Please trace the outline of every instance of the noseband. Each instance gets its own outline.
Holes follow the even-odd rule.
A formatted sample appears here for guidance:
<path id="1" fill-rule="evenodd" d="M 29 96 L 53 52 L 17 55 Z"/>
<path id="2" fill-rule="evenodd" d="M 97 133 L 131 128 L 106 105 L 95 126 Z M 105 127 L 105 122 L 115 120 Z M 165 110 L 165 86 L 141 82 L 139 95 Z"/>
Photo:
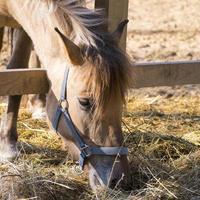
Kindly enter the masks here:
<path id="1" fill-rule="evenodd" d="M 86 159 L 93 155 L 111 156 L 128 155 L 128 149 L 125 147 L 101 147 L 91 146 L 87 145 L 81 136 L 79 132 L 75 126 L 72 120 L 68 110 L 67 93 L 67 85 L 68 79 L 69 69 L 66 69 L 65 72 L 61 90 L 61 94 L 58 106 L 53 120 L 52 125 L 56 132 L 58 132 L 58 128 L 60 119 L 63 114 L 63 116 L 65 121 L 68 129 L 70 132 L 70 136 L 72 136 L 78 147 L 80 151 L 79 162 L 81 169 L 83 169 L 84 165 Z M 63 102 L 67 104 L 66 108 L 62 106 Z"/>

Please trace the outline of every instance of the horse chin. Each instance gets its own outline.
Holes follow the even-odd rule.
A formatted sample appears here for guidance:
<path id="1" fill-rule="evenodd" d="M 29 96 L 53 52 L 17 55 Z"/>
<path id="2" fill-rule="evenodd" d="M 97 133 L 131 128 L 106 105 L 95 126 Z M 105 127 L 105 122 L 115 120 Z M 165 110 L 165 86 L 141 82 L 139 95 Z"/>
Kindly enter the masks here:
<path id="1" fill-rule="evenodd" d="M 97 173 L 95 169 L 91 168 L 89 171 L 89 182 L 91 187 L 94 192 L 96 192 L 100 190 L 108 188 L 107 187 L 107 183 L 106 183 L 107 181 L 101 178 L 98 173 Z"/>
<path id="2" fill-rule="evenodd" d="M 9 162 L 13 161 L 17 156 L 18 154 L 18 152 L 16 144 L 8 144 L 7 142 L 1 141 L 0 144 L 0 163 Z"/>
<path id="3" fill-rule="evenodd" d="M 98 191 L 104 190 L 109 188 L 113 189 L 118 186 L 123 180 L 124 176 L 124 174 L 122 170 L 120 162 L 113 164 L 114 158 L 110 158 L 106 157 L 105 158 L 101 158 L 95 161 L 89 163 L 88 166 L 89 179 L 90 185 L 93 191 L 97 192 Z"/>

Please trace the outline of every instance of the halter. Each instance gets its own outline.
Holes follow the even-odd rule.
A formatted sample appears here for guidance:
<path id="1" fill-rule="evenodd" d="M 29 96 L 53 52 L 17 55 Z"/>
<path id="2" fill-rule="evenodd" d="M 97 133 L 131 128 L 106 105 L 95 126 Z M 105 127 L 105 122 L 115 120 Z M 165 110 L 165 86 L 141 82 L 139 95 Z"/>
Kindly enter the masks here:
<path id="1" fill-rule="evenodd" d="M 128 155 L 128 149 L 125 147 L 101 147 L 91 146 L 87 145 L 81 136 L 79 132 L 75 126 L 68 111 L 67 91 L 67 83 L 68 79 L 69 69 L 66 69 L 65 72 L 61 90 L 61 93 L 59 103 L 53 120 L 52 125 L 56 132 L 58 132 L 58 128 L 60 119 L 62 115 L 63 115 L 67 126 L 71 136 L 72 136 L 78 147 L 80 151 L 79 162 L 81 169 L 83 169 L 84 165 L 86 159 L 93 155 L 111 156 L 124 155 Z M 63 107 L 63 102 L 65 102 L 67 107 Z"/>

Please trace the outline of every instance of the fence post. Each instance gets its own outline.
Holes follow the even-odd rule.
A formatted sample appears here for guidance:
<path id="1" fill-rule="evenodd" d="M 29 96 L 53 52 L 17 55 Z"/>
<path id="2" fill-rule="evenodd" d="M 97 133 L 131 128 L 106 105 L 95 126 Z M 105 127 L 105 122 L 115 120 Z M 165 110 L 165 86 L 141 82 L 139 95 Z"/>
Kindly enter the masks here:
<path id="1" fill-rule="evenodd" d="M 101 8 L 105 9 L 108 20 L 108 26 L 107 28 L 109 32 L 113 31 L 122 20 L 128 18 L 128 4 L 129 0 L 95 0 L 95 8 Z M 127 33 L 127 29 L 126 29 L 123 34 L 120 44 L 120 45 L 122 49 L 126 50 L 126 43 Z"/>

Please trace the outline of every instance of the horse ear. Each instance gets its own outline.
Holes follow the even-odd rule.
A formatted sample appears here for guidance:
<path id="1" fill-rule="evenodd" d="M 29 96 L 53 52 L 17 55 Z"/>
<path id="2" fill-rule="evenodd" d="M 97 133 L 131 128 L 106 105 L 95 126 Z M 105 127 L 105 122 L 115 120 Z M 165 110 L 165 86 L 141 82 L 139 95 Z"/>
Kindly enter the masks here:
<path id="1" fill-rule="evenodd" d="M 112 34 L 113 38 L 115 38 L 115 40 L 119 43 L 125 27 L 128 23 L 130 21 L 127 19 L 123 21 L 118 25 L 118 26 L 114 32 Z"/>
<path id="2" fill-rule="evenodd" d="M 81 66 L 82 64 L 83 66 L 84 61 L 81 51 L 80 47 L 79 47 L 65 36 L 65 35 L 60 32 L 58 28 L 55 28 L 55 30 L 59 35 L 64 43 L 68 53 L 70 59 L 72 63 L 72 64 Z"/>

